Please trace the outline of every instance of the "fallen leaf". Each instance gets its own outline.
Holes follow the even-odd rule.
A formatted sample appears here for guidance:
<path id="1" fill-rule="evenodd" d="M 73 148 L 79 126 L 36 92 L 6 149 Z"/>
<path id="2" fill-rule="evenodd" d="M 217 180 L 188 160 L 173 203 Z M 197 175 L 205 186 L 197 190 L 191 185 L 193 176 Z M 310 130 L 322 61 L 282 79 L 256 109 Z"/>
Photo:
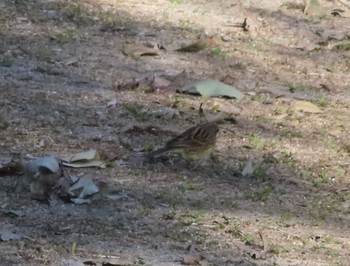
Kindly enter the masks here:
<path id="1" fill-rule="evenodd" d="M 208 42 L 205 40 L 200 40 L 198 41 L 193 43 L 177 49 L 174 51 L 183 52 L 197 52 L 204 49 L 208 46 Z"/>
<path id="2" fill-rule="evenodd" d="M 83 178 L 79 178 L 79 180 L 70 187 L 69 190 L 70 191 L 74 193 L 78 191 L 79 195 L 75 195 L 80 198 L 84 198 L 92 195 L 99 192 L 99 190 L 98 188 L 90 177 L 81 177 Z"/>
<path id="3" fill-rule="evenodd" d="M 78 58 L 70 58 L 69 60 L 65 61 L 65 65 L 67 66 L 74 65 L 72 66 L 77 66 L 79 61 Z"/>
<path id="4" fill-rule="evenodd" d="M 81 204 L 90 204 L 91 202 L 92 201 L 88 199 L 76 198 L 71 198 L 71 201 L 76 204 L 80 205 Z"/>
<path id="5" fill-rule="evenodd" d="M 72 175 L 69 176 L 71 182 L 74 183 L 76 183 L 79 179 L 79 177 Z"/>
<path id="6" fill-rule="evenodd" d="M 91 167 L 106 168 L 106 163 L 103 161 L 91 161 L 89 162 L 83 162 L 71 163 L 67 163 L 63 162 L 62 164 L 65 166 L 75 168 L 82 168 Z"/>
<path id="7" fill-rule="evenodd" d="M 117 104 L 117 99 L 114 99 L 110 100 L 107 104 L 107 108 L 110 107 L 118 105 Z"/>
<path id="8" fill-rule="evenodd" d="M 252 161 L 248 161 L 245 166 L 242 172 L 242 176 L 245 177 L 251 177 L 254 173 L 255 170 L 252 164 Z"/>
<path id="9" fill-rule="evenodd" d="M 60 167 L 58 159 L 54 157 L 50 156 L 45 156 L 47 157 L 40 157 L 27 163 L 26 167 L 25 168 L 25 172 L 29 173 L 34 175 L 38 173 L 56 173 L 60 171 Z"/>
<path id="10" fill-rule="evenodd" d="M 316 105 L 310 102 L 306 101 L 294 101 L 289 109 L 294 112 L 299 112 L 301 111 L 307 113 L 322 113 L 323 111 L 319 109 Z"/>
<path id="11" fill-rule="evenodd" d="M 20 178 L 16 186 L 16 192 L 21 193 L 25 191 L 30 191 L 33 199 L 43 200 L 47 199 L 52 188 L 57 184 L 58 180 L 62 173 L 62 170 L 59 163 L 58 159 L 52 156 L 47 156 L 41 157 L 28 162 L 24 167 L 24 174 Z"/>
<path id="12" fill-rule="evenodd" d="M 104 168 L 106 167 L 106 163 L 104 161 L 100 161 L 100 156 L 99 154 L 96 150 L 92 149 L 84 152 L 78 153 L 72 156 L 63 157 L 62 160 L 65 162 L 62 162 L 63 165 L 69 167 L 75 168 L 94 167 Z"/>
<path id="13" fill-rule="evenodd" d="M 25 236 L 21 234 L 12 232 L 13 231 L 9 230 L 4 229 L 6 230 L 2 230 L 0 238 L 2 241 L 19 240 L 25 238 Z"/>
<path id="14" fill-rule="evenodd" d="M 56 158 L 52 156 L 47 156 L 43 157 L 40 157 L 33 161 L 29 162 L 27 166 L 27 170 L 32 172 L 33 173 L 37 171 L 44 173 L 48 172 L 52 173 L 56 173 L 60 171 L 60 169 L 59 160 Z"/>
<path id="15" fill-rule="evenodd" d="M 180 92 L 184 93 L 195 94 L 199 94 L 206 97 L 215 97 L 219 96 L 239 99 L 243 97 L 243 93 L 232 87 L 221 82 L 214 80 L 202 80 L 204 81 L 199 81 L 185 86 L 179 90 Z"/>
<path id="16" fill-rule="evenodd" d="M 127 55 L 137 58 L 143 56 L 155 56 L 159 55 L 159 49 L 156 49 L 148 47 L 140 43 L 137 43 L 133 44 L 128 44 L 124 46 L 123 52 L 126 56 Z"/>
<path id="17" fill-rule="evenodd" d="M 100 158 L 99 154 L 98 153 L 95 149 L 90 149 L 90 150 L 83 152 L 78 153 L 69 158 L 61 158 L 65 160 L 63 161 L 69 162 L 86 161 L 95 160 L 99 160 Z"/>

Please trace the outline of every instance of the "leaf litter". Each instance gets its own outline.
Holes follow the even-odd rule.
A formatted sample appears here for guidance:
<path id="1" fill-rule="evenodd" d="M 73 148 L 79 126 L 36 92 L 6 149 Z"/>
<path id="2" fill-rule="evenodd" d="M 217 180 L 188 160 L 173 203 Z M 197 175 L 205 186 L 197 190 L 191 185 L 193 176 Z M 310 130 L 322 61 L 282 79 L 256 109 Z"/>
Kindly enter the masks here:
<path id="1" fill-rule="evenodd" d="M 63 199 L 70 198 L 70 200 L 77 204 L 87 203 L 91 203 L 91 197 L 99 192 L 99 188 L 95 184 L 91 177 L 83 177 L 75 178 L 77 177 L 67 175 L 67 172 L 63 169 L 63 165 L 60 160 L 52 156 L 47 156 L 43 157 L 40 157 L 30 161 L 24 165 L 24 174 L 20 178 L 16 186 L 16 193 L 22 193 L 29 190 L 32 198 L 40 200 L 50 200 L 53 204 L 53 200 L 52 196 L 56 195 Z M 88 167 L 95 166 L 95 164 L 80 164 L 76 165 L 75 162 L 92 160 L 94 163 L 99 156 L 96 150 L 91 150 L 84 152 L 75 154 L 68 159 L 70 161 L 74 164 L 74 167 Z M 67 164 L 70 166 L 73 164 Z"/>
<path id="2" fill-rule="evenodd" d="M 100 156 L 97 150 L 92 149 L 87 151 L 78 153 L 74 155 L 62 157 L 63 163 L 61 163 L 65 166 L 75 168 L 96 167 L 103 168 L 107 167 L 105 162 L 100 160 Z"/>
<path id="3" fill-rule="evenodd" d="M 248 231 L 247 221 L 253 224 L 250 229 L 273 225 L 278 229 L 269 229 L 269 240 L 288 252 L 270 253 L 265 263 L 287 265 L 292 261 L 301 264 L 305 262 L 314 265 L 327 261 L 341 263 L 347 255 L 346 228 L 342 226 L 344 209 L 326 196 L 318 198 L 308 186 L 296 190 L 288 182 L 292 176 L 296 179 L 312 179 L 307 184 L 314 184 L 321 191 L 332 186 L 346 185 L 346 170 L 339 168 L 346 157 L 339 152 L 334 160 L 330 157 L 339 145 L 324 132 L 324 120 L 332 127 L 336 120 L 346 131 L 347 115 L 343 117 L 326 108 L 315 106 L 324 113 L 311 112 L 300 119 L 299 113 L 310 111 L 304 107 L 276 122 L 269 119 L 280 103 L 270 98 L 268 104 L 261 99 L 266 95 L 250 93 L 238 103 L 227 100 L 227 105 L 239 106 L 241 119 L 238 125 L 220 123 L 221 133 L 213 160 L 225 162 L 219 168 L 203 166 L 197 171 L 189 171 L 172 166 L 143 169 L 122 167 L 85 169 L 71 168 L 72 173 L 81 172 L 78 177 L 91 176 L 84 171 L 93 171 L 93 179 L 106 178 L 108 184 L 119 186 L 133 201 L 107 202 L 77 206 L 74 210 L 67 204 L 63 215 L 58 211 L 47 212 L 46 205 L 13 198 L 6 190 L 11 180 L 5 175 L 2 189 L 4 205 L 17 210 L 18 203 L 30 209 L 28 221 L 31 230 L 40 233 L 45 231 L 44 226 L 30 226 L 31 220 L 40 224 L 56 223 L 59 218 L 80 226 L 79 230 L 48 237 L 54 248 L 46 253 L 45 249 L 36 250 L 25 245 L 20 254 L 34 259 L 35 266 L 44 261 L 58 265 L 74 242 L 80 247 L 73 254 L 82 259 L 86 253 L 92 256 L 111 256 L 112 249 L 120 256 L 134 257 L 134 262 L 159 265 L 161 259 L 177 266 L 178 246 L 195 238 L 199 246 L 208 237 L 217 236 L 218 241 L 207 248 L 215 265 L 234 264 L 233 242 L 226 233 L 204 228 L 201 222 L 210 220 L 214 212 L 234 213 Z M 194 14 L 201 14 L 196 22 L 206 30 L 222 30 L 223 18 L 232 18 L 231 11 L 237 15 L 237 21 L 243 21 L 248 11 L 249 31 L 224 32 L 233 40 L 224 48 L 230 54 L 190 53 L 179 60 L 180 53 L 166 52 L 167 60 L 160 56 L 133 60 L 121 54 L 124 43 L 138 43 L 135 37 L 143 39 L 148 36 L 115 27 L 102 33 L 92 29 L 89 22 L 97 28 L 111 17 L 109 13 L 91 13 L 92 3 L 65 7 L 62 12 L 63 20 L 85 25 L 80 42 L 76 37 L 68 45 L 60 45 L 57 38 L 49 39 L 48 48 L 55 48 L 54 59 L 47 52 L 46 59 L 52 72 L 59 73 L 51 83 L 49 72 L 35 73 L 31 82 L 22 82 L 11 70 L 21 71 L 15 63 L 8 69 L 5 62 L 1 70 L 6 72 L 7 80 L 1 79 L 5 106 L 11 105 L 11 115 L 5 119 L 11 124 L 0 132 L 2 149 L 7 152 L 20 149 L 42 156 L 43 151 L 56 154 L 58 150 L 73 154 L 83 147 L 96 147 L 100 150 L 111 147 L 126 158 L 136 144 L 134 139 L 157 143 L 158 134 L 146 128 L 167 128 L 169 123 L 177 132 L 179 122 L 182 128 L 197 122 L 198 101 L 189 95 L 173 95 L 169 85 L 161 85 L 158 93 L 151 81 L 138 89 L 132 83 L 129 90 L 110 92 L 110 72 L 115 70 L 117 79 L 130 70 L 129 65 L 140 71 L 157 72 L 157 68 L 173 73 L 184 68 L 189 75 L 181 80 L 185 84 L 192 80 L 220 79 L 220 75 L 228 73 L 234 77 L 233 87 L 252 92 L 275 81 L 289 83 L 306 81 L 310 84 L 332 80 L 341 91 L 348 82 L 345 63 L 340 55 L 346 52 L 346 46 L 339 50 L 325 49 L 334 37 L 308 35 L 303 37 L 322 48 L 305 47 L 303 52 L 288 49 L 290 43 L 297 43 L 303 28 L 321 21 L 324 28 L 330 24 L 320 16 L 311 19 L 310 8 L 305 16 L 299 8 L 283 9 L 279 2 L 259 3 L 252 12 L 243 5 L 222 6 L 230 10 L 230 17 L 218 16 L 206 3 L 193 9 L 188 7 L 196 4 L 177 1 L 171 8 L 172 15 L 182 18 L 190 13 L 189 20 L 173 21 L 166 12 L 164 16 L 177 26 L 162 37 L 163 29 L 157 32 L 157 39 L 163 37 L 169 44 L 190 33 L 178 25 L 193 22 Z M 293 151 L 284 150 L 284 160 L 275 164 L 272 173 L 262 182 L 271 183 L 277 188 L 262 206 L 245 196 L 247 191 L 256 191 L 262 184 L 259 178 L 235 179 L 235 186 L 222 184 L 221 175 L 234 172 L 248 156 L 264 156 L 263 152 L 280 152 L 281 143 Z M 175 102 L 181 116 L 162 120 L 162 115 L 147 121 L 136 121 L 121 107 L 126 103 L 135 102 L 151 106 Z M 80 118 L 112 98 L 117 97 L 119 104 L 110 108 L 106 124 L 96 124 L 103 138 L 97 140 L 85 132 L 95 130 L 80 123 Z M 300 248 L 291 237 L 293 230 L 319 235 L 318 228 L 336 238 L 337 228 L 341 228 L 342 244 L 337 244 L 338 239 L 322 238 L 338 247 L 334 250 L 319 246 L 309 247 L 309 239 L 302 239 L 307 243 Z M 179 215 L 165 222 L 158 219 L 161 214 L 157 206 L 160 201 L 176 212 L 191 211 L 198 221 L 182 226 Z M 33 52 L 25 46 L 26 36 L 19 48 L 11 46 L 16 40 L 6 42 L 3 51 L 20 63 L 24 57 L 35 66 L 36 60 L 30 60 Z M 131 18 L 143 19 L 144 12 L 157 18 L 156 26 L 160 26 L 159 11 L 162 7 L 138 3 L 133 5 L 135 12 L 126 14 Z M 291 97 L 313 102 L 318 101 L 317 89 L 300 84 L 291 88 Z M 246 149 L 247 136 L 254 132 L 268 142 L 263 150 Z M 46 106 L 28 101 L 32 92 L 43 84 L 49 93 L 45 96 Z M 265 244 L 255 246 L 248 241 L 253 248 L 244 256 L 258 264 L 265 259 L 255 252 L 267 249 Z M 127 147 L 119 138 L 121 131 L 133 124 L 140 129 L 123 136 L 133 144 Z M 16 8 L 21 9 L 31 5 L 23 14 L 30 16 L 36 5 L 32 2 Z M 86 76 L 88 81 L 83 86 L 74 82 L 77 76 Z M 296 123 L 304 135 L 300 136 L 287 123 Z M 64 64 L 73 55 L 79 59 L 79 64 Z M 337 17 L 332 18 L 333 28 L 340 28 L 341 20 Z M 48 135 L 56 141 L 51 143 L 44 143 L 39 140 Z M 26 18 L 17 20 L 16 27 L 27 26 Z M 39 119 L 37 113 L 44 111 L 53 117 Z M 239 62 L 225 67 L 225 58 Z M 130 4 L 116 7 L 125 12 L 130 9 Z M 40 42 L 37 36 L 47 36 L 33 31 L 33 40 Z M 183 178 L 189 185 L 176 189 Z M 10 22 L 6 24 L 12 32 L 17 30 Z M 32 19 L 33 25 L 40 26 L 41 20 Z M 65 114 L 60 108 L 69 109 L 69 119 Z M 283 225 L 287 236 L 278 231 Z M 244 83 L 254 79 L 253 87 Z M 155 40 L 141 40 L 144 45 Z M 184 87 L 173 83 L 174 89 Z M 15 219 L 5 214 L 3 219 Z M 80 187 L 75 196 L 85 189 Z M 348 202 L 345 194 L 342 204 Z M 332 115 L 333 119 L 321 119 Z M 344 111 L 342 106 L 335 107 Z"/>

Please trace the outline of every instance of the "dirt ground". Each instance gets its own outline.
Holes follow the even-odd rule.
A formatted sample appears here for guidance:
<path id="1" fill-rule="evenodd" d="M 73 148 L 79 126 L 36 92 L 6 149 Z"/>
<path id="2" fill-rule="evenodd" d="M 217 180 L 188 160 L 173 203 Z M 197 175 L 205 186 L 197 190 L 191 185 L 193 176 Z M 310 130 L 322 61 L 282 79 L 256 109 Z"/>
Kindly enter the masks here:
<path id="1" fill-rule="evenodd" d="M 93 148 L 98 150 L 104 159 L 111 161 L 111 166 L 104 169 L 88 168 L 66 170 L 72 175 L 89 176 L 100 186 L 104 196 L 90 204 L 77 205 L 70 203 L 51 205 L 33 200 L 26 194 L 13 193 L 18 176 L 0 176 L 0 230 L 8 229 L 26 235 L 25 239 L 0 242 L 0 265 L 92 265 L 179 265 L 183 263 L 203 265 L 350 265 L 350 175 L 349 171 L 350 87 L 350 18 L 349 1 L 321 1 L 321 5 L 304 14 L 302 1 L 140 0 L 77 0 L 73 1 L 57 0 L 43 1 L 1 0 L 0 8 L 0 111 L 9 126 L 0 131 L 1 154 L 27 158 L 46 155 L 66 156 Z M 215 98 L 203 99 L 206 117 L 215 117 L 219 112 L 229 114 L 233 119 L 219 123 L 220 131 L 214 155 L 195 170 L 179 158 L 164 159 L 151 164 L 141 163 L 142 151 L 159 147 L 173 135 L 201 121 L 198 111 L 202 98 L 175 92 L 184 85 L 203 78 L 221 80 L 246 94 L 241 100 Z M 127 47 L 142 45 L 166 48 L 157 50 L 157 56 L 136 56 L 127 52 Z M 198 41 L 199 36 L 209 42 L 206 48 L 196 52 L 175 52 L 178 47 Z M 322 112 L 295 111 L 292 106 L 299 100 L 309 101 Z M 154 88 L 149 82 L 154 76 L 171 83 Z M 242 169 L 251 162 L 255 170 L 250 176 L 242 176 Z M 243 22 L 247 18 L 248 30 L 233 25 Z M 16 215 L 9 215 L 8 210 L 16 211 Z M 337 7 L 345 12 L 332 12 Z"/>

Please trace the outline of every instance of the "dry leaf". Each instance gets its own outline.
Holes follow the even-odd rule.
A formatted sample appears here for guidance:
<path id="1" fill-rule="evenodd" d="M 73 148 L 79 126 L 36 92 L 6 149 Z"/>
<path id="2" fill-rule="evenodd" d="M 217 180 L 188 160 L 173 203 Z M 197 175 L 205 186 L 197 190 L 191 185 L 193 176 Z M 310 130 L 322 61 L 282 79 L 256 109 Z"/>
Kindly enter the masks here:
<path id="1" fill-rule="evenodd" d="M 76 196 L 80 198 L 84 198 L 92 195 L 99 192 L 99 190 L 98 188 L 90 177 L 81 177 L 83 178 L 79 178 L 79 180 L 70 187 L 69 190 L 70 191 L 76 194 Z M 78 191 L 79 195 L 77 193 Z"/>
<path id="2" fill-rule="evenodd" d="M 202 80 L 187 85 L 183 87 L 179 90 L 179 92 L 192 94 L 198 95 L 199 94 L 205 97 L 226 97 L 240 99 L 243 97 L 243 93 L 233 87 L 218 81 L 214 80 Z"/>
<path id="3" fill-rule="evenodd" d="M 79 205 L 84 204 L 90 204 L 91 202 L 91 200 L 89 199 L 75 198 L 70 199 L 72 202 Z"/>
<path id="4" fill-rule="evenodd" d="M 123 50 L 124 54 L 127 55 L 134 57 L 149 56 L 155 56 L 159 55 L 159 50 L 157 49 L 151 48 L 144 45 L 140 43 L 134 43 L 136 44 L 131 44 L 125 45 L 124 49 Z"/>
<path id="5" fill-rule="evenodd" d="M 110 107 L 118 105 L 117 104 L 117 99 L 114 99 L 110 100 L 107 104 L 107 108 Z"/>
<path id="6" fill-rule="evenodd" d="M 245 177 L 251 177 L 254 173 L 255 170 L 252 164 L 252 161 L 248 161 L 245 166 L 242 172 L 242 176 Z"/>
<path id="7" fill-rule="evenodd" d="M 65 166 L 75 168 L 82 168 L 91 167 L 106 168 L 106 163 L 102 161 L 89 161 L 87 162 L 66 163 L 64 161 L 62 164 Z"/>
<path id="8" fill-rule="evenodd" d="M 197 52 L 204 49 L 208 46 L 208 42 L 205 40 L 200 40 L 196 42 L 177 49 L 174 51 L 183 52 Z"/>
<path id="9" fill-rule="evenodd" d="M 2 241 L 19 240 L 25 238 L 25 236 L 21 234 L 12 232 L 11 230 L 2 230 L 1 233 L 0 238 Z"/>
<path id="10" fill-rule="evenodd" d="M 323 111 L 319 109 L 316 105 L 310 102 L 306 101 L 297 101 L 293 102 L 290 108 L 291 111 L 295 112 L 299 112 L 301 111 L 307 113 L 322 113 Z"/>
<path id="11" fill-rule="evenodd" d="M 30 191 L 32 199 L 43 200 L 48 199 L 50 192 L 56 185 L 62 173 L 61 167 L 59 163 L 59 160 L 52 156 L 46 156 L 44 157 L 40 157 L 27 163 L 24 167 L 24 174 L 20 178 L 16 186 L 16 192 L 21 193 L 25 191 Z"/>
<path id="12" fill-rule="evenodd" d="M 103 168 L 107 167 L 105 162 L 100 160 L 100 156 L 98 152 L 96 150 L 92 149 L 87 151 L 79 153 L 78 153 L 72 156 L 66 156 L 61 159 L 65 162 L 61 163 L 65 166 L 74 168 L 95 167 Z"/>
<path id="13" fill-rule="evenodd" d="M 84 152 L 78 153 L 69 158 L 62 158 L 64 161 L 69 162 L 87 161 L 95 160 L 99 160 L 100 158 L 100 157 L 97 151 L 93 149 L 89 150 Z"/>

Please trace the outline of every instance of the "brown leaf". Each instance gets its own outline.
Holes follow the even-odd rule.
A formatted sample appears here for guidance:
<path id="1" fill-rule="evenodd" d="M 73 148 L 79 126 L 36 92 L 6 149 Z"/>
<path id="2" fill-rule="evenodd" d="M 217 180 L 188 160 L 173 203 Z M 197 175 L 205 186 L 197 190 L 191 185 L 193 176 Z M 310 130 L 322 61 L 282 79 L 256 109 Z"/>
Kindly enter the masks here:
<path id="1" fill-rule="evenodd" d="M 306 101 L 295 101 L 291 106 L 290 110 L 294 112 L 299 112 L 301 111 L 305 113 L 322 113 L 323 111 L 319 109 L 316 105 L 310 102 Z"/>
<path id="2" fill-rule="evenodd" d="M 186 46 L 177 49 L 174 51 L 183 52 L 197 52 L 204 49 L 208 46 L 208 42 L 205 40 L 200 40 L 196 42 Z"/>
<path id="3" fill-rule="evenodd" d="M 126 56 L 127 55 L 134 57 L 149 56 L 154 56 L 159 55 L 159 50 L 152 48 L 146 46 L 140 43 L 135 43 L 133 44 L 129 44 L 124 47 L 123 52 Z"/>

